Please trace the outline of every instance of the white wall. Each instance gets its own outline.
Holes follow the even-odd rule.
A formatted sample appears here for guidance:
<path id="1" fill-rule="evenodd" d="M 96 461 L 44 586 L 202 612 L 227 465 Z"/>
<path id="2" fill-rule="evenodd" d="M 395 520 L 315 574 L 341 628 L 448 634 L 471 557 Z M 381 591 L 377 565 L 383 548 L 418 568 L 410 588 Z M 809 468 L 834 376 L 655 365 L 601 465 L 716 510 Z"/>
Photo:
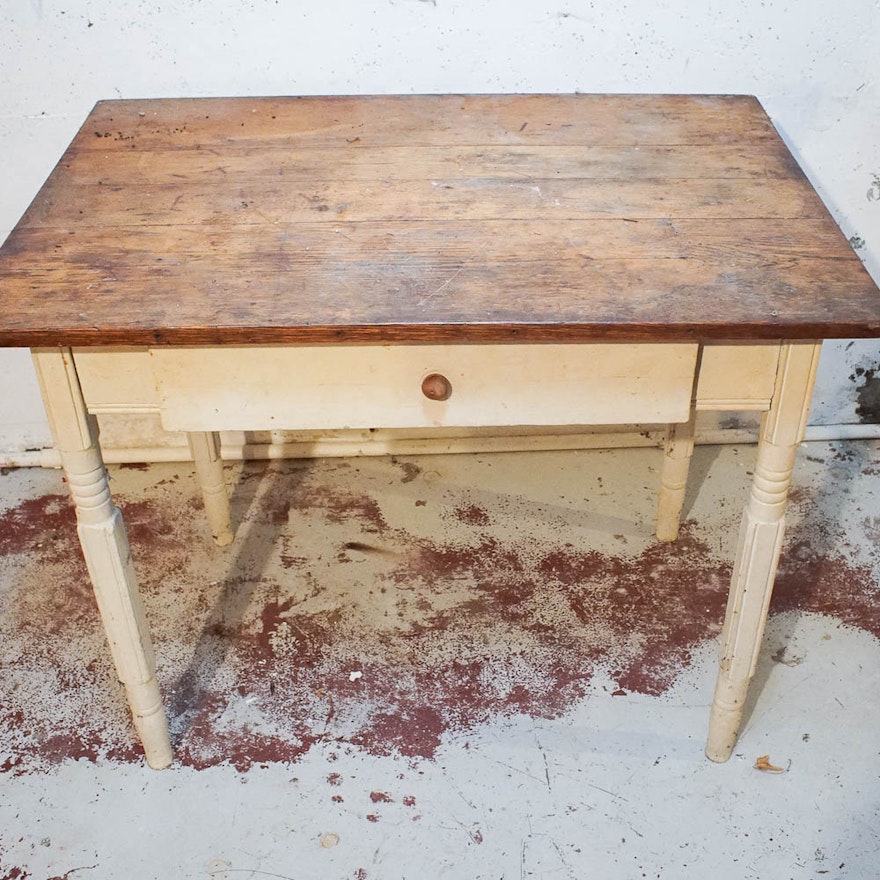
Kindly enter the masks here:
<path id="1" fill-rule="evenodd" d="M 163 0 L 0 0 L 0 239 L 8 233 L 96 100 L 115 97 L 390 92 L 489 92 L 532 91 L 756 93 L 875 279 L 880 279 L 880 89 L 880 5 L 874 0 L 701 0 L 387 0 L 378 3 L 365 0 Z M 0 352 L 0 451 L 50 442 L 28 361 L 19 353 Z M 812 420 L 823 425 L 857 421 L 858 385 L 849 375 L 879 365 L 880 344 L 867 341 L 826 346 Z"/>

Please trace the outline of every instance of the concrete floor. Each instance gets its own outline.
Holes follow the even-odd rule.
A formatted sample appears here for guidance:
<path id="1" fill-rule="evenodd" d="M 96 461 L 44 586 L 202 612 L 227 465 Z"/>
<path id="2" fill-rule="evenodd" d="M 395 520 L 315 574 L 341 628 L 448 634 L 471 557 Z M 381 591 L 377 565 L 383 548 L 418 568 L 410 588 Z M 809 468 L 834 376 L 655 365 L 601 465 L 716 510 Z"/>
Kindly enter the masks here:
<path id="1" fill-rule="evenodd" d="M 228 467 L 238 539 L 229 549 L 212 547 L 188 466 L 112 467 L 112 487 L 124 512 L 152 628 L 178 761 L 170 771 L 149 771 L 142 760 L 108 659 L 59 472 L 8 470 L 0 484 L 0 880 L 31 878 L 265 878 L 641 878 L 875 878 L 880 876 L 880 558 L 880 444 L 805 444 L 796 473 L 785 553 L 745 730 L 730 762 L 714 766 L 702 756 L 716 651 L 739 516 L 746 495 L 754 447 L 702 447 L 695 457 L 682 537 L 676 545 L 659 545 L 652 536 L 659 452 L 644 450 L 323 460 Z M 785 772 L 753 769 L 762 754 Z"/>

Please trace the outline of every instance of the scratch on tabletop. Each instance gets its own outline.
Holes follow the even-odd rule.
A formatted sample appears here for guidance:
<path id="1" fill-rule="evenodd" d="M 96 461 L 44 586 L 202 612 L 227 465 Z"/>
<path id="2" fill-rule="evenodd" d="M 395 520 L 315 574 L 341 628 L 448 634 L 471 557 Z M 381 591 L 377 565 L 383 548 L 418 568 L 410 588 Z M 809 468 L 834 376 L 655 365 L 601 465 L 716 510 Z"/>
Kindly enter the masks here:
<path id="1" fill-rule="evenodd" d="M 425 303 L 427 300 L 432 298 L 440 293 L 464 270 L 465 266 L 461 266 L 442 284 L 435 290 L 421 299 L 420 305 Z"/>

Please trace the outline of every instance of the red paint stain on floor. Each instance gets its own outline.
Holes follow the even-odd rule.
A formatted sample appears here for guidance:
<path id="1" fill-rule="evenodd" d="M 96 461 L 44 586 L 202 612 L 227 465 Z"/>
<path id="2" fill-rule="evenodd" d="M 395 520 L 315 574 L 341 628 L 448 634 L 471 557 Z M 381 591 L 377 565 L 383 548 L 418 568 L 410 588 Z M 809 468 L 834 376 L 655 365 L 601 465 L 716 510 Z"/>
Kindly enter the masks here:
<path id="1" fill-rule="evenodd" d="M 820 613 L 837 619 L 844 623 L 867 631 L 880 639 L 880 589 L 876 572 L 868 566 L 851 565 L 837 550 L 817 547 L 816 542 L 807 536 L 791 542 L 780 564 L 771 605 L 771 613 L 799 610 Z"/>
<path id="2" fill-rule="evenodd" d="M 453 512 L 454 516 L 461 522 L 476 526 L 487 525 L 491 522 L 488 512 L 480 506 L 473 504 L 457 507 Z"/>
<path id="3" fill-rule="evenodd" d="M 75 512 L 69 496 L 60 494 L 51 494 L 34 499 L 24 500 L 18 505 L 0 514 L 0 555 L 32 553 L 53 559 L 57 553 L 66 557 L 72 550 L 79 551 L 75 528 Z"/>
<path id="4" fill-rule="evenodd" d="M 731 561 L 715 557 L 696 522 L 685 523 L 679 541 L 613 555 L 570 544 L 493 536 L 494 514 L 464 497 L 447 508 L 457 525 L 439 540 L 390 524 L 378 501 L 295 464 L 249 469 L 232 499 L 247 527 L 229 552 L 209 544 L 194 494 L 174 483 L 156 488 L 156 498 L 123 504 L 142 589 L 151 619 L 178 762 L 200 769 L 227 762 L 242 771 L 271 762 L 294 762 L 318 744 L 430 760 L 448 734 L 503 716 L 559 717 L 586 694 L 598 669 L 611 676 L 619 693 L 660 694 L 672 684 L 701 642 L 718 634 L 726 600 Z M 3 617 L 8 646 L 20 658 L 18 683 L 0 702 L 0 732 L 15 754 L 0 769 L 14 775 L 69 759 L 134 762 L 140 753 L 113 675 L 75 535 L 72 509 L 64 495 L 28 500 L 0 517 L 0 546 L 14 584 Z M 818 610 L 880 635 L 880 601 L 870 570 L 848 564 L 819 526 L 806 519 L 792 535 L 781 567 L 773 608 Z M 307 553 L 297 552 L 297 529 L 316 529 Z M 795 499 L 808 511 L 808 496 Z"/>

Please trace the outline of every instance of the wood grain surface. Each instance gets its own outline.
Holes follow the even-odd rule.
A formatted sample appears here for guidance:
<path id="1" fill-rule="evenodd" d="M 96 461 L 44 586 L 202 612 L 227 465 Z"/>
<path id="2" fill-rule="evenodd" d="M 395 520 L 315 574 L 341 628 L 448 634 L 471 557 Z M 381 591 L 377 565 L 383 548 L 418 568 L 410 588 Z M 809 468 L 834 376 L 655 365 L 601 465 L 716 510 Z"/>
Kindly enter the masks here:
<path id="1" fill-rule="evenodd" d="M 60 345 L 380 342 L 797 339 L 880 335 L 880 294 L 754 97 L 532 95 L 190 99 L 100 102 L 0 251 L 0 345 Z"/>

